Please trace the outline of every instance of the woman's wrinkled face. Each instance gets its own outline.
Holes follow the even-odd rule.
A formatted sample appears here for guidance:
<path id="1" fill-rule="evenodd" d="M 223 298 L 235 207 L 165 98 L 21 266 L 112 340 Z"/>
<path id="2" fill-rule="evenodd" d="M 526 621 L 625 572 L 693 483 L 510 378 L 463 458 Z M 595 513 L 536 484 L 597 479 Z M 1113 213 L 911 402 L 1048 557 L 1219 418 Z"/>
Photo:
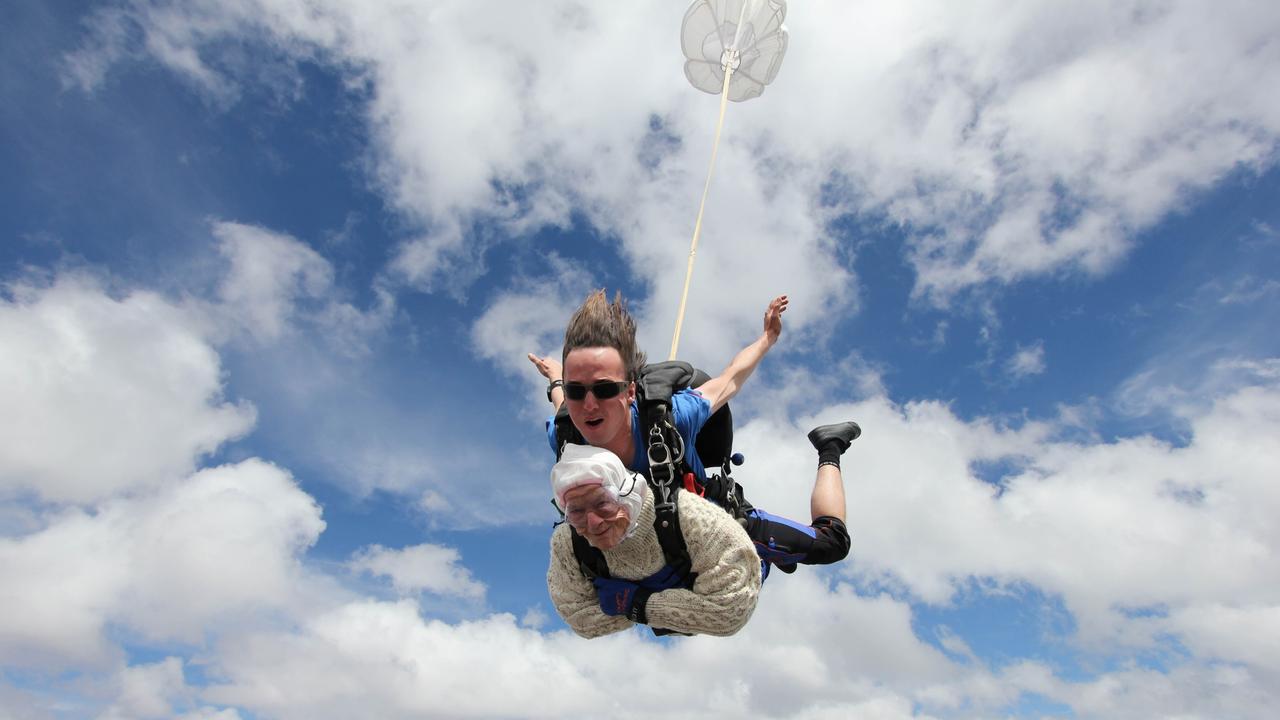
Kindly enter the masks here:
<path id="1" fill-rule="evenodd" d="M 625 535 L 629 526 L 629 519 L 626 509 L 614 498 L 613 494 L 600 485 L 581 485 L 568 490 L 564 496 L 566 521 L 594 547 L 600 550 L 608 550 L 617 546 Z"/>

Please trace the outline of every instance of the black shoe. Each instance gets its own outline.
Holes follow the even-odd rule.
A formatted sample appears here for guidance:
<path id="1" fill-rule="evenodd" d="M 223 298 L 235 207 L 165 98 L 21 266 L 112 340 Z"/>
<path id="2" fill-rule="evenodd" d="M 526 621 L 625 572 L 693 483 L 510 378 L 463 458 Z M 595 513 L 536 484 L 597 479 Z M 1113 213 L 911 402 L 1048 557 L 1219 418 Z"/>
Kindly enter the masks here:
<path id="1" fill-rule="evenodd" d="M 807 436 L 815 448 L 821 452 L 828 444 L 834 442 L 840 453 L 848 449 L 852 442 L 860 436 L 861 432 L 860 426 L 856 422 L 848 421 L 846 422 L 820 426 L 810 431 Z"/>

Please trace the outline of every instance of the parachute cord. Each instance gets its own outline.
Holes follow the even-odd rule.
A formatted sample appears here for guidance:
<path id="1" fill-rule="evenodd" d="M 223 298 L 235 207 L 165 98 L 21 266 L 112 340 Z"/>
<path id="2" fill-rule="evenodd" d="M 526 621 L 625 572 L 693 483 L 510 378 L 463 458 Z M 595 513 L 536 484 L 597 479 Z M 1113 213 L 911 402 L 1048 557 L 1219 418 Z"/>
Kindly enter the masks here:
<path id="1" fill-rule="evenodd" d="M 744 0 L 740 11 L 735 29 L 734 38 L 730 49 L 736 53 L 738 49 L 738 44 L 741 38 L 743 20 L 746 18 L 748 9 L 752 9 L 752 14 L 754 17 L 754 7 L 757 3 L 753 0 Z"/>
<path id="2" fill-rule="evenodd" d="M 714 142 L 689 253 L 686 274 L 674 330 L 669 359 L 674 361 L 677 356 L 678 347 L 687 301 L 706 202 L 712 178 L 727 105 L 731 77 L 739 57 L 738 43 L 741 37 L 743 22 L 747 15 L 748 8 L 754 6 L 754 0 L 743 0 L 735 28 L 733 42 L 726 50 L 727 54 L 723 67 L 725 72 Z"/>
<path id="3" fill-rule="evenodd" d="M 700 234 L 705 206 L 713 173 L 727 105 L 730 81 L 733 70 L 732 63 L 725 67 L 725 74 L 718 119 L 709 166 L 695 226 L 688 258 L 686 276 L 679 306 L 670 352 L 669 360 L 676 360 L 683 319 L 685 313 L 698 242 Z"/>

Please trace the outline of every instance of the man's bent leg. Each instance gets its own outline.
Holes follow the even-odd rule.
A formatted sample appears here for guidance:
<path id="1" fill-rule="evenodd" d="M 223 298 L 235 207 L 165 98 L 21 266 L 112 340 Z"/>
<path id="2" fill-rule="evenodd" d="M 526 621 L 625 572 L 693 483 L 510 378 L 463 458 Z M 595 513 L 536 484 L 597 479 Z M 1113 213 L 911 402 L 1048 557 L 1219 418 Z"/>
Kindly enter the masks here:
<path id="1" fill-rule="evenodd" d="M 833 517 L 819 517 L 809 526 L 756 508 L 747 516 L 745 525 L 761 559 L 777 566 L 785 572 L 793 572 L 796 564 L 830 564 L 843 559 L 849 552 L 851 541 L 843 520 Z"/>
<path id="2" fill-rule="evenodd" d="M 862 433 L 857 423 L 850 421 L 816 427 L 807 436 L 819 454 L 819 464 L 813 492 L 811 496 L 811 516 L 815 522 L 819 517 L 830 517 L 843 521 L 846 516 L 846 503 L 839 458 Z"/>
<path id="3" fill-rule="evenodd" d="M 774 564 L 785 572 L 793 572 L 797 564 L 828 564 L 840 561 L 847 556 L 851 543 L 845 521 L 845 498 L 839 458 L 862 432 L 854 421 L 816 427 L 807 435 L 819 454 L 819 465 L 811 500 L 812 523 L 808 526 L 755 508 L 746 516 L 744 524 L 763 562 Z"/>
<path id="4" fill-rule="evenodd" d="M 818 467 L 814 488 L 811 497 L 811 516 L 814 521 L 823 517 L 829 517 L 838 519 L 843 522 L 846 517 L 846 502 L 841 469 L 836 466 L 825 464 Z"/>

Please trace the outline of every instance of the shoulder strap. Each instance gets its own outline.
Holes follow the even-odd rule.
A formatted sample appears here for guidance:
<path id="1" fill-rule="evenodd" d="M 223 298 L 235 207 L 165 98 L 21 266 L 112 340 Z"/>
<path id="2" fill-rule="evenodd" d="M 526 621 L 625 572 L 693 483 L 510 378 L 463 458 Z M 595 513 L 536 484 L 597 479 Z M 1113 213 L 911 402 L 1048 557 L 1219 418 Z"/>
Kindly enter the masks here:
<path id="1" fill-rule="evenodd" d="M 586 444 L 585 440 L 570 418 L 568 411 L 567 404 L 562 404 L 553 419 L 557 442 L 556 451 L 556 459 L 559 460 L 567 443 Z"/>
<path id="2" fill-rule="evenodd" d="M 638 385 L 640 402 L 652 398 L 669 403 L 675 392 L 689 388 L 696 388 L 711 379 L 706 373 L 683 361 L 666 361 L 645 365 L 640 371 L 640 379 Z M 732 454 L 733 422 L 729 405 L 725 404 L 709 417 L 694 439 L 695 450 L 706 468 L 719 467 L 727 475 Z"/>
<path id="3" fill-rule="evenodd" d="M 655 530 L 667 563 L 691 584 L 695 578 L 679 519 L 677 493 L 683 482 L 683 474 L 688 470 L 685 461 L 686 446 L 671 420 L 669 393 L 665 398 L 659 399 L 651 395 L 646 397 L 640 408 L 640 413 L 650 469 L 649 483 L 654 494 Z M 660 392 L 664 386 L 656 386 Z"/>
<path id="4" fill-rule="evenodd" d="M 688 363 L 681 361 L 665 361 L 644 365 L 639 372 L 638 388 L 641 399 L 657 400 L 669 403 L 672 395 L 676 392 L 691 386 L 696 376 L 694 368 Z"/>

